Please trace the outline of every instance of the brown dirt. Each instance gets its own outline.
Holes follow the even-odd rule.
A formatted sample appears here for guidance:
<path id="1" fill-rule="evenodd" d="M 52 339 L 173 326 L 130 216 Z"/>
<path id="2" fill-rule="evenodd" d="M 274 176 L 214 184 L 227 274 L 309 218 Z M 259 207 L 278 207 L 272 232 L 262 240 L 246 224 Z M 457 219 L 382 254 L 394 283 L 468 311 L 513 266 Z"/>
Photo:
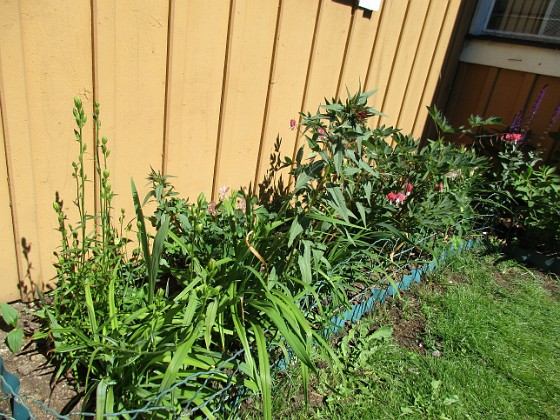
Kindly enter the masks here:
<path id="1" fill-rule="evenodd" d="M 385 309 L 387 318 L 384 323 L 393 326 L 393 332 L 392 336 L 394 340 L 399 346 L 424 354 L 426 353 L 425 345 L 423 339 L 425 335 L 426 319 L 420 309 L 420 302 L 413 292 L 405 292 L 411 294 L 405 299 L 388 299 Z"/>
<path id="2" fill-rule="evenodd" d="M 27 342 L 17 354 L 11 353 L 5 342 L 5 337 L 10 328 L 4 322 L 0 326 L 0 355 L 4 362 L 5 370 L 17 376 L 21 384 L 19 392 L 24 402 L 31 410 L 36 419 L 52 419 L 57 418 L 40 405 L 39 402 L 59 413 L 78 395 L 76 391 L 69 380 L 64 380 L 54 383 L 54 367 L 48 364 L 44 349 L 38 346 L 36 342 L 30 341 L 29 338 L 39 326 L 30 313 L 35 309 L 35 305 L 18 302 L 12 305 L 20 314 L 20 326 L 24 328 Z M 0 419 L 4 415 L 11 415 L 10 403 L 6 394 L 0 391 Z"/>

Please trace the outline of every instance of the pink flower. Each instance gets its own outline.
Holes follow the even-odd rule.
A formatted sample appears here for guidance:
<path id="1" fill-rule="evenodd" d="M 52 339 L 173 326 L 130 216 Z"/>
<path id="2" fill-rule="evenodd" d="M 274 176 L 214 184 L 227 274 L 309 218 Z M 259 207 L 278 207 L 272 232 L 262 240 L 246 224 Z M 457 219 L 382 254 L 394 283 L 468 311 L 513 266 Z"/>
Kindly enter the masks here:
<path id="1" fill-rule="evenodd" d="M 208 213 L 212 216 L 216 216 L 216 203 L 213 201 L 208 204 Z"/>
<path id="2" fill-rule="evenodd" d="M 397 205 L 402 203 L 405 201 L 406 197 L 406 195 L 402 192 L 397 193 L 391 192 L 389 194 L 388 192 L 387 198 L 390 202 Z"/>
<path id="3" fill-rule="evenodd" d="M 435 185 L 434 190 L 437 191 L 442 192 L 444 189 L 444 184 L 442 183 L 440 183 Z"/>
<path id="4" fill-rule="evenodd" d="M 218 189 L 219 196 L 219 200 L 222 201 L 225 197 L 226 193 L 229 191 L 229 187 L 225 186 L 223 186 Z"/>
<path id="5" fill-rule="evenodd" d="M 412 184 L 411 183 L 407 183 L 406 188 L 406 195 L 407 197 L 410 196 L 413 189 L 414 188 Z"/>
<path id="6" fill-rule="evenodd" d="M 293 130 L 295 129 L 296 125 L 296 121 L 295 119 L 291 119 L 290 122 L 290 129 Z"/>
<path id="7" fill-rule="evenodd" d="M 324 128 L 321 127 L 316 131 L 320 134 L 319 139 L 324 140 L 326 137 L 326 132 Z"/>
<path id="8" fill-rule="evenodd" d="M 241 198 L 237 198 L 236 207 L 236 209 L 238 209 L 245 213 L 246 210 L 246 203 L 245 199 Z"/>
<path id="9" fill-rule="evenodd" d="M 504 141 L 506 141 L 512 143 L 516 143 L 522 141 L 523 137 L 524 136 L 520 133 L 506 133 L 508 134 L 504 134 L 501 139 Z"/>

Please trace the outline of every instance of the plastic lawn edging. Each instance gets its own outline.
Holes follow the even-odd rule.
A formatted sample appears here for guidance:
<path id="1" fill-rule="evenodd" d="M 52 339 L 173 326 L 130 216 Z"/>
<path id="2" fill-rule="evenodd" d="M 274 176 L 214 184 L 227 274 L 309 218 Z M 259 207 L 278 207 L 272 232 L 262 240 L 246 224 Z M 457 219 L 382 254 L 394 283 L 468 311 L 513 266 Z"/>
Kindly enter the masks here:
<path id="1" fill-rule="evenodd" d="M 19 394 L 20 382 L 17 377 L 5 369 L 2 357 L 0 357 L 0 378 L 2 391 L 9 396 L 13 418 L 17 420 L 27 420 L 32 418 L 31 412 L 27 406 L 23 403 Z"/>
<path id="2" fill-rule="evenodd" d="M 463 242 L 459 245 L 452 245 L 447 249 L 443 251 L 439 258 L 423 265 L 418 268 L 412 269 L 410 274 L 404 276 L 401 281 L 394 285 L 390 285 L 383 289 L 370 289 L 372 295 L 366 300 L 358 304 L 354 304 L 340 315 L 331 318 L 331 326 L 324 329 L 324 336 L 328 336 L 334 333 L 338 333 L 342 331 L 347 322 L 354 323 L 358 321 L 365 315 L 371 313 L 376 304 L 385 302 L 387 296 L 394 297 L 401 291 L 408 290 L 412 285 L 420 282 L 423 276 L 433 271 L 448 257 L 458 252 L 465 250 L 471 249 L 480 242 L 480 240 L 470 239 Z"/>

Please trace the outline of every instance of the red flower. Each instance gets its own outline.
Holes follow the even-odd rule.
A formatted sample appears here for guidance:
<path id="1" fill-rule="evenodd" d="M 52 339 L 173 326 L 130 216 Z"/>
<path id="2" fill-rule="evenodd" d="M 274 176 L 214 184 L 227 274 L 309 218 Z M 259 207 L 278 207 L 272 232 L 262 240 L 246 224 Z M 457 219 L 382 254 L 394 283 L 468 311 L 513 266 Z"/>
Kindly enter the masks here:
<path id="1" fill-rule="evenodd" d="M 523 134 L 519 133 L 506 133 L 508 134 L 504 134 L 501 139 L 504 141 L 506 141 L 512 143 L 516 143 L 522 141 L 523 137 Z"/>

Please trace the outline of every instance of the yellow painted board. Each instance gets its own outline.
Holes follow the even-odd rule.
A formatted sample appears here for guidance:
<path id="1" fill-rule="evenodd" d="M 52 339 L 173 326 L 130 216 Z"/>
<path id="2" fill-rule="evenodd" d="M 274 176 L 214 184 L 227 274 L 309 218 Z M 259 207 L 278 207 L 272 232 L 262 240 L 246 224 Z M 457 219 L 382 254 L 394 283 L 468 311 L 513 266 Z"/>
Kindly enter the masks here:
<path id="1" fill-rule="evenodd" d="M 174 177 L 173 182 L 179 192 L 194 199 L 202 192 L 208 197 L 211 195 L 213 178 L 219 118 L 228 27 L 229 7 L 226 2 L 209 2 L 205 0 L 188 1 L 174 0 L 170 28 L 170 58 L 167 100 L 167 135 L 166 172 Z"/>
<path id="2" fill-rule="evenodd" d="M 248 186 L 254 180 L 266 103 L 266 94 L 268 87 L 273 46 L 278 10 L 278 1 L 272 1 L 265 7 L 261 7 L 261 0 L 241 0 L 235 2 L 235 7 L 230 34 L 226 80 L 224 87 L 220 130 L 213 190 L 214 196 L 220 187 L 225 186 L 235 189 Z"/>
<path id="3" fill-rule="evenodd" d="M 418 109 L 415 115 L 415 119 L 411 131 L 415 137 L 421 136 L 428 118 L 428 113 L 426 107 L 433 104 L 434 100 L 434 96 L 439 83 L 442 81 L 442 70 L 449 51 L 451 39 L 453 38 L 453 31 L 456 30 L 456 24 L 458 15 L 461 11 L 461 0 L 449 0 L 447 6 L 445 15 L 440 25 L 441 29 L 437 43 L 434 47 L 434 51 L 432 56 L 430 69 L 423 84 L 423 92 L 418 104 Z M 413 113 L 413 101 L 406 104 L 406 112 Z"/>
<path id="4" fill-rule="evenodd" d="M 91 97 L 90 10 L 88 1 L 83 0 L 79 2 L 69 0 L 57 2 L 4 2 L 1 15 L 2 85 L 5 107 L 8 165 L 13 185 L 13 201 L 18 255 L 22 254 L 22 240 L 29 248 L 30 275 L 34 286 L 51 286 L 55 271 L 52 266 L 53 252 L 60 242 L 56 231 L 57 220 L 51 206 L 57 191 L 64 200 L 64 209 L 69 212 L 70 218 L 74 214 L 71 203 L 75 192 L 74 181 L 71 175 L 71 163 L 77 156 L 73 132 L 74 122 L 72 115 L 73 97 L 78 94 L 82 96 L 87 110 Z M 23 258 L 18 258 L 21 263 L 19 269 L 21 279 L 28 268 Z M 33 287 L 28 287 L 22 294 L 29 299 Z M 86 132 L 86 140 L 91 144 L 91 134 Z M 87 169 L 91 175 L 91 164 Z"/>
<path id="5" fill-rule="evenodd" d="M 417 117 L 417 113 L 424 109 L 431 104 L 422 102 L 426 84 L 430 71 L 440 71 L 441 67 L 441 63 L 439 63 L 439 68 L 433 68 L 432 65 L 438 46 L 438 42 L 442 32 L 448 4 L 450 2 L 438 2 L 438 4 L 430 2 L 417 50 L 412 67 L 407 78 L 406 87 L 403 99 L 395 125 L 400 128 L 406 133 L 411 133 L 414 127 L 414 123 Z"/>
<path id="6" fill-rule="evenodd" d="M 427 53 L 427 51 L 421 51 L 419 48 L 420 39 L 422 35 L 422 31 L 439 31 L 439 28 L 429 28 L 424 24 L 429 5 L 429 0 L 416 0 L 410 2 L 409 8 L 401 32 L 400 40 L 395 53 L 394 65 L 388 80 L 384 94 L 384 100 L 381 106 L 381 110 L 387 116 L 380 118 L 379 123 L 385 125 L 398 126 L 398 119 L 409 82 L 413 65 L 417 55 Z M 413 127 L 400 127 L 406 133 Z"/>
<path id="7" fill-rule="evenodd" d="M 2 140 L 0 144 L 0 225 L 2 228 L 2 240 L 0 244 L 0 302 L 10 302 L 20 298 L 19 286 L 18 267 L 16 256 L 16 247 L 14 241 L 8 173 L 5 157 L 4 136 L 4 129 L 2 117 L 2 108 L 0 103 L 0 132 Z"/>
<path id="8" fill-rule="evenodd" d="M 135 182 L 142 200 L 148 189 L 144 186 L 151 166 L 155 171 L 162 170 L 166 81 L 168 6 L 168 1 L 132 0 L 121 0 L 117 1 L 99 0 L 94 3 L 95 28 L 94 51 L 96 70 L 96 95 L 101 104 L 101 133 L 108 137 L 108 147 L 111 151 L 110 162 L 112 188 L 117 194 L 113 203 L 116 212 L 124 207 L 128 220 L 134 216 L 134 210 L 130 190 L 131 177 Z"/>
<path id="9" fill-rule="evenodd" d="M 315 113 L 319 105 L 324 103 L 324 98 L 330 99 L 337 96 L 338 90 L 338 84 L 342 68 L 350 25 L 352 13 L 351 7 L 347 3 L 328 1 L 322 1 L 316 32 L 316 41 L 312 53 L 305 102 L 301 111 Z"/>
<path id="10" fill-rule="evenodd" d="M 362 10 L 355 10 L 353 17 L 353 21 L 348 43 L 346 56 L 340 80 L 338 96 L 342 97 L 346 97 L 346 88 L 353 94 L 360 88 L 364 89 L 371 56 L 373 52 L 381 15 L 381 12 L 369 12 Z"/>
<path id="11" fill-rule="evenodd" d="M 375 42 L 374 49 L 369 67 L 366 84 L 366 90 L 378 89 L 377 93 L 370 98 L 370 105 L 384 113 L 383 105 L 386 94 L 389 81 L 393 70 L 404 20 L 406 16 L 408 6 L 411 1 L 384 1 L 380 11 L 380 25 Z M 378 118 L 372 118 L 370 123 L 374 126 L 378 123 Z"/>
<path id="12" fill-rule="evenodd" d="M 257 175 L 256 183 L 261 183 L 270 167 L 270 156 L 273 151 L 277 136 L 281 137 L 280 156 L 282 161 L 286 155 L 291 158 L 297 140 L 298 130 L 290 128 L 290 119 L 299 120 L 298 113 L 302 103 L 317 12 L 317 2 L 302 2 L 298 0 L 283 0 L 282 5 L 272 75 L 269 84 L 267 113 L 265 117 L 259 171 Z M 288 175 L 286 170 L 276 174 L 278 181 L 281 177 L 284 185 L 288 183 Z"/>

